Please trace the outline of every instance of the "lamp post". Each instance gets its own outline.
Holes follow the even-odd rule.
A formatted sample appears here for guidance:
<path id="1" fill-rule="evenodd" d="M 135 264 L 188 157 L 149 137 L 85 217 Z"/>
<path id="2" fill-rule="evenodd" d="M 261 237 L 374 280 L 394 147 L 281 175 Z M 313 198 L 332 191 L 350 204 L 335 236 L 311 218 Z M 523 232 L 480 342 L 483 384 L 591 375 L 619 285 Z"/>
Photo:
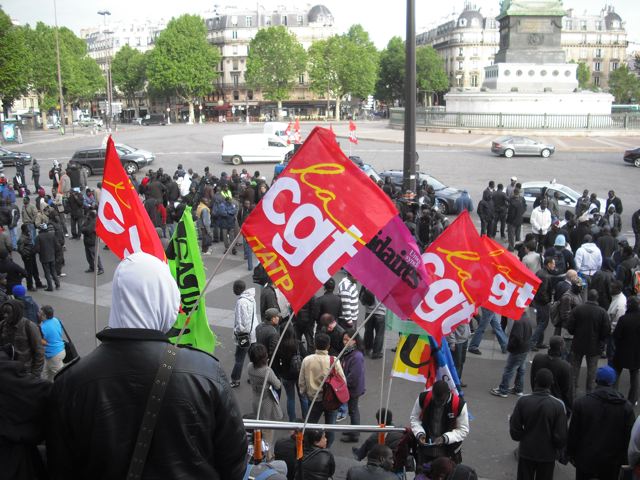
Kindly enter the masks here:
<path id="1" fill-rule="evenodd" d="M 406 25 L 406 47 L 405 80 L 405 108 L 404 131 L 404 150 L 403 173 L 403 192 L 410 190 L 415 193 L 416 188 L 416 79 L 415 10 L 415 0 L 407 0 Z"/>
<path id="2" fill-rule="evenodd" d="M 203 106 L 201 103 L 198 108 L 199 108 L 199 122 L 200 124 L 204 123 L 203 120 Z"/>
<path id="3" fill-rule="evenodd" d="M 111 131 L 112 111 L 112 88 L 110 66 L 110 59 L 112 47 L 112 36 L 113 32 L 106 29 L 106 18 L 112 14 L 107 10 L 102 10 L 97 12 L 97 13 L 103 17 L 103 26 L 104 28 L 103 33 L 105 41 L 108 42 L 108 49 L 106 54 L 105 71 L 107 86 L 107 107 L 106 109 L 107 131 Z"/>
<path id="4" fill-rule="evenodd" d="M 57 70 L 58 84 L 59 93 L 60 113 L 60 133 L 64 135 L 65 129 L 64 98 L 63 92 L 61 73 L 60 54 L 59 39 L 57 17 L 57 9 L 56 0 L 53 0 L 54 12 L 55 31 L 56 53 Z"/>
<path id="5" fill-rule="evenodd" d="M 167 125 L 171 125 L 170 116 L 170 111 L 171 111 L 170 107 L 168 107 L 166 108 L 167 116 Z"/>

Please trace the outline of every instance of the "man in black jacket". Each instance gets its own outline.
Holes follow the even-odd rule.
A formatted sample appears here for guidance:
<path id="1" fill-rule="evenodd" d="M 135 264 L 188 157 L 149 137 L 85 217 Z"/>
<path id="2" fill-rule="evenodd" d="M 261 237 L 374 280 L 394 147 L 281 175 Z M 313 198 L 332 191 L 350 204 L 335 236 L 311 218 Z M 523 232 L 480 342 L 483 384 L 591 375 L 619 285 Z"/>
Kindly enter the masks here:
<path id="1" fill-rule="evenodd" d="M 523 216 L 526 210 L 526 204 L 524 199 L 520 194 L 520 189 L 516 187 L 513 191 L 513 195 L 509 198 L 507 214 L 507 219 L 508 247 L 509 251 L 514 251 L 515 247 L 515 242 L 519 242 L 520 240 L 521 227 L 523 222 Z"/>
<path id="2" fill-rule="evenodd" d="M 580 371 L 583 357 L 586 357 L 587 368 L 586 393 L 593 391 L 597 364 L 600 354 L 600 345 L 610 333 L 610 322 L 607 312 L 598 305 L 598 291 L 590 288 L 587 298 L 587 302 L 574 308 L 571 313 L 566 327 L 569 333 L 574 336 L 571 347 L 571 360 L 573 371 L 575 389 L 577 390 Z"/>
<path id="3" fill-rule="evenodd" d="M 398 476 L 391 472 L 393 465 L 393 454 L 390 448 L 385 445 L 375 445 L 369 452 L 367 456 L 367 464 L 364 466 L 354 466 L 349 469 L 347 475 L 347 480 L 397 480 Z"/>
<path id="4" fill-rule="evenodd" d="M 122 479 L 126 477 L 152 387 L 161 365 L 169 360 L 167 333 L 174 324 L 180 304 L 180 293 L 167 265 L 149 254 L 137 252 L 122 260 L 114 275 L 109 327 L 98 334 L 101 344 L 90 353 L 58 373 L 53 388 L 49 411 L 47 447 L 48 464 L 52 478 Z M 173 366 L 154 428 L 146 462 L 142 467 L 141 478 L 242 480 L 246 467 L 247 441 L 240 412 L 225 375 L 217 359 L 199 350 L 183 346 L 174 353 Z"/>
<path id="5" fill-rule="evenodd" d="M 576 480 L 588 480 L 596 478 L 603 480 L 617 480 L 620 466 L 626 463 L 627 448 L 635 417 L 632 405 L 613 387 L 616 377 L 615 371 L 609 366 L 598 368 L 596 376 L 597 389 L 576 400 L 570 425 L 567 448 L 569 458 L 576 468 Z"/>
<path id="6" fill-rule="evenodd" d="M 81 229 L 85 251 L 85 255 L 88 263 L 88 268 L 84 273 L 89 273 L 94 272 L 95 266 L 96 224 L 96 211 L 92 209 L 87 214 L 87 215 Z M 98 255 L 97 263 L 98 269 L 97 275 L 102 275 L 104 271 L 100 256 Z"/>
<path id="7" fill-rule="evenodd" d="M 527 355 L 530 349 L 530 340 L 532 333 L 532 327 L 526 311 L 519 321 L 514 321 L 509 337 L 507 347 L 508 354 L 501 382 L 499 387 L 491 389 L 490 393 L 496 396 L 506 398 L 510 392 L 517 396 L 522 396 L 524 389 L 524 380 L 526 367 Z M 510 389 L 509 385 L 515 373 L 516 377 L 514 387 Z"/>
<path id="8" fill-rule="evenodd" d="M 71 234 L 73 239 L 81 239 L 80 229 L 84 213 L 82 193 L 78 190 L 73 190 L 68 197 L 68 205 L 70 216 L 70 222 Z"/>
<path id="9" fill-rule="evenodd" d="M 534 388 L 535 377 L 540 370 L 544 368 L 550 370 L 553 375 L 553 382 L 549 390 L 553 396 L 563 401 L 568 414 L 571 412 L 573 403 L 573 386 L 571 365 L 565 360 L 561 358 L 564 347 L 564 342 L 561 336 L 553 336 L 550 340 L 548 353 L 540 353 L 536 354 L 532 362 L 530 374 L 531 387 Z"/>
<path id="10" fill-rule="evenodd" d="M 544 334 L 549 322 L 550 316 L 550 305 L 553 298 L 553 288 L 554 284 L 552 276 L 555 271 L 555 261 L 553 257 L 545 257 L 543 267 L 536 274 L 541 281 L 541 283 L 532 302 L 532 306 L 536 312 L 536 327 L 531 338 L 532 351 L 549 348 L 544 343 Z"/>
<path id="11" fill-rule="evenodd" d="M 48 224 L 44 223 L 39 226 L 39 232 L 35 240 L 34 252 L 38 254 L 47 283 L 46 291 L 53 291 L 53 285 L 55 282 L 55 288 L 60 289 L 60 282 L 57 275 L 55 265 L 55 258 L 56 244 L 57 240 L 54 233 L 53 228 L 49 228 Z"/>
<path id="12" fill-rule="evenodd" d="M 547 369 L 540 369 L 536 375 L 533 394 L 522 396 L 517 402 L 509 421 L 511 438 L 519 443 L 518 471 L 517 478 L 521 480 L 552 480 L 557 452 L 565 446 L 567 435 L 567 420 L 563 402 L 551 395 L 550 388 L 553 382 L 553 374 Z"/>
<path id="13" fill-rule="evenodd" d="M 256 335 L 256 343 L 262 344 L 267 350 L 269 358 L 273 358 L 276 346 L 278 342 L 279 336 L 278 326 L 281 319 L 281 315 L 278 309 L 274 308 L 270 308 L 266 310 L 263 322 L 257 326 L 255 331 Z"/>
<path id="14" fill-rule="evenodd" d="M 330 314 L 336 319 L 340 317 L 341 311 L 341 301 L 339 296 L 334 293 L 335 286 L 335 282 L 333 278 L 330 278 L 324 285 L 324 294 L 317 299 L 314 310 L 314 319 L 319 325 L 320 317 L 326 313 Z"/>

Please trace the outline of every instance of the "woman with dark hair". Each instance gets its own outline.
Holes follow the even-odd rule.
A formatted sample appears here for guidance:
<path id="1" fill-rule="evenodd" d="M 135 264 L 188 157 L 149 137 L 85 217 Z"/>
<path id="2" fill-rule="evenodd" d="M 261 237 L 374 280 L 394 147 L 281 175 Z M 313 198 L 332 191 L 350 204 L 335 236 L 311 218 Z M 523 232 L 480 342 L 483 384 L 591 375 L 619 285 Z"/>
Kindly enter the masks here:
<path id="1" fill-rule="evenodd" d="M 250 347 L 249 353 L 250 363 L 248 370 L 248 375 L 252 390 L 253 395 L 252 404 L 253 411 L 258 416 L 260 420 L 281 420 L 283 416 L 279 401 L 279 392 L 282 386 L 281 382 L 270 367 L 268 367 L 268 355 L 266 347 L 262 344 L 256 343 Z M 264 438 L 270 447 L 267 460 L 271 460 L 273 448 L 273 430 L 264 430 Z M 258 408 L 262 387 L 266 377 L 267 382 L 259 413 Z"/>
<path id="2" fill-rule="evenodd" d="M 327 448 L 327 438 L 324 430 L 317 430 L 309 429 L 305 431 L 303 449 L 302 468 L 303 478 L 306 480 L 327 480 L 331 478 L 335 472 L 335 461 L 333 455 Z"/>
<path id="3" fill-rule="evenodd" d="M 297 392 L 301 408 L 302 418 L 306 418 L 308 407 L 308 399 L 300 394 L 298 383 L 299 374 L 302 360 L 299 349 L 299 341 L 295 333 L 293 325 L 291 323 L 284 333 L 280 346 L 275 354 L 273 369 L 282 382 L 287 396 L 287 412 L 289 421 L 296 421 L 295 397 Z"/>
<path id="4" fill-rule="evenodd" d="M 365 392 L 365 371 L 363 349 L 361 340 L 354 329 L 348 329 L 343 335 L 343 344 L 347 347 L 341 361 L 349 392 L 348 410 L 351 421 L 351 425 L 360 425 L 359 399 Z M 359 432 L 344 432 L 341 441 L 344 442 L 359 442 Z"/>

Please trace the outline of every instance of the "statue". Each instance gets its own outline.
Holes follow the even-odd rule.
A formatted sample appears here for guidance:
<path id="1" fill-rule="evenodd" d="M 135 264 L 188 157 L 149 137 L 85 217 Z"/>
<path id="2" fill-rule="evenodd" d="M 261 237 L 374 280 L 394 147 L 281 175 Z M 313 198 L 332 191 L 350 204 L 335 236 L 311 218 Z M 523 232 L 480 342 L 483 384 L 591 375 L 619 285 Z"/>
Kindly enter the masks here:
<path id="1" fill-rule="evenodd" d="M 508 15 L 548 15 L 552 16 L 559 15 L 565 15 L 565 10 L 563 9 L 562 0 L 501 0 L 500 9 L 500 17 Z"/>

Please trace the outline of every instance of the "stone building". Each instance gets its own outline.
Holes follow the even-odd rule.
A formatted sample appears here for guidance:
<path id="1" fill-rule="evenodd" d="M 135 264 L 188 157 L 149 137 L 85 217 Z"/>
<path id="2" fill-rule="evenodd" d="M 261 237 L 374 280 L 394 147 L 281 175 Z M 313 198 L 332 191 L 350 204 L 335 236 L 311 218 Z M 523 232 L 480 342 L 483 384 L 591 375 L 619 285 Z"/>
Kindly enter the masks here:
<path id="1" fill-rule="evenodd" d="M 485 16 L 474 4 L 466 3 L 461 14 L 456 15 L 438 26 L 416 36 L 416 44 L 421 45 L 431 45 L 443 58 L 446 72 L 452 87 L 474 90 L 479 89 L 484 80 L 484 66 L 493 65 L 499 46 L 499 25 L 495 18 L 498 14 L 494 11 Z M 584 62 L 589 66 L 593 84 L 606 90 L 610 72 L 614 70 L 624 61 L 627 44 L 627 35 L 623 20 L 614 10 L 613 6 L 605 6 L 598 15 L 588 14 L 579 14 L 573 9 L 567 10 L 567 14 L 563 19 L 561 38 L 561 44 L 566 54 L 567 61 Z"/>

